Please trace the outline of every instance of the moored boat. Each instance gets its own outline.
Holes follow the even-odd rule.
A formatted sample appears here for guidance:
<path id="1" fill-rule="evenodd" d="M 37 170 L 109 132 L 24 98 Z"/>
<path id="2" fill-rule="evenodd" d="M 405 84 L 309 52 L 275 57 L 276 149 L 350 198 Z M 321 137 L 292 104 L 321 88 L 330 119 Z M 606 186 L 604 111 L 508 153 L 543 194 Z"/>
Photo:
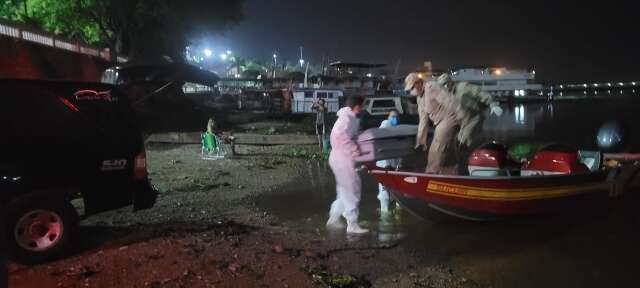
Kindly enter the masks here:
<path id="1" fill-rule="evenodd" d="M 468 161 L 468 175 L 452 175 L 430 174 L 382 168 L 368 165 L 370 174 L 393 194 L 394 198 L 408 210 L 417 214 L 419 210 L 427 207 L 457 217 L 472 220 L 483 220 L 563 211 L 579 208 L 582 204 L 589 205 L 607 202 L 611 197 L 620 195 L 633 178 L 640 173 L 640 166 L 633 156 L 638 154 L 603 154 L 597 151 L 582 151 L 563 145 L 550 145 L 539 150 L 530 159 L 519 162 L 508 156 L 508 147 L 495 143 L 490 143 L 479 147 L 470 154 Z M 380 133 L 380 148 L 368 148 L 373 151 L 385 151 L 385 146 L 393 133 Z M 362 137 L 361 143 L 376 141 L 370 135 L 377 132 L 368 132 L 369 137 Z M 624 165 L 616 163 L 613 167 L 608 159 L 615 159 L 628 162 Z M 397 133 L 399 138 L 407 140 L 410 135 L 406 133 Z M 400 152 L 386 149 L 396 158 Z M 382 158 L 388 155 L 380 155 L 375 158 Z M 629 159 L 636 161 L 630 164 Z"/>
<path id="2" fill-rule="evenodd" d="M 500 176 L 494 177 L 474 176 L 440 175 L 409 172 L 393 171 L 381 169 L 373 169 L 369 172 L 391 192 L 398 201 L 409 209 L 422 204 L 451 215 L 462 218 L 473 220 L 483 220 L 510 216 L 534 214 L 561 210 L 581 202 L 588 202 L 608 199 L 610 185 L 607 181 L 608 171 L 589 172 L 580 174 L 524 176 Z"/>

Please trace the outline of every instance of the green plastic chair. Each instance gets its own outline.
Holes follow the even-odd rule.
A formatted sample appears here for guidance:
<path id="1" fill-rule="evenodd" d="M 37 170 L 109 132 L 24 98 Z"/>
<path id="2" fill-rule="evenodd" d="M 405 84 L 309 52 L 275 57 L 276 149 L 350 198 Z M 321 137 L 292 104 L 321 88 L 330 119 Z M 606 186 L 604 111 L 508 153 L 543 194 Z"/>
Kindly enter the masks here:
<path id="1" fill-rule="evenodd" d="M 202 159 L 207 160 L 216 160 L 224 158 L 224 151 L 222 151 L 219 139 L 216 135 L 208 132 L 204 132 L 206 133 L 201 133 L 202 155 Z"/>

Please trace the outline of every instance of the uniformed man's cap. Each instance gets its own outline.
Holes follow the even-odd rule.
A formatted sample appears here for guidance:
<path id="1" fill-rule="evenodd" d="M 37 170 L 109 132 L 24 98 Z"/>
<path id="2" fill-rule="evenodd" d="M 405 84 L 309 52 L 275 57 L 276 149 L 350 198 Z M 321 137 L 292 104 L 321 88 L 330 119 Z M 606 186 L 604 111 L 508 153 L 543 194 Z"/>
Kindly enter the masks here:
<path id="1" fill-rule="evenodd" d="M 414 72 L 409 74 L 408 74 L 404 81 L 405 83 L 405 91 L 407 91 L 411 90 L 417 81 L 422 81 L 422 78 L 420 74 Z"/>

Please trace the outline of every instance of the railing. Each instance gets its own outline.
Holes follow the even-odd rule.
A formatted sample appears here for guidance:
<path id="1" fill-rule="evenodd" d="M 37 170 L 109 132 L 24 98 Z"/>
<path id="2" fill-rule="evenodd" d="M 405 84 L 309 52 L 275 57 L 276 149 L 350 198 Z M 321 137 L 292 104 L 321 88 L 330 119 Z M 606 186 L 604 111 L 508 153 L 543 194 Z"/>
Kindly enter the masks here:
<path id="1" fill-rule="evenodd" d="M 2 34 L 16 38 L 20 38 L 20 36 L 21 34 L 19 29 L 15 28 L 9 26 L 4 24 L 5 23 L 0 22 L 0 34 Z"/>
<path id="2" fill-rule="evenodd" d="M 111 54 L 109 48 L 99 48 L 87 44 L 66 40 L 48 33 L 27 28 L 19 24 L 0 19 L 0 35 L 2 35 L 43 45 L 87 55 L 101 58 L 108 61 L 111 61 Z M 121 57 L 117 57 L 118 62 L 126 62 L 126 58 Z"/>

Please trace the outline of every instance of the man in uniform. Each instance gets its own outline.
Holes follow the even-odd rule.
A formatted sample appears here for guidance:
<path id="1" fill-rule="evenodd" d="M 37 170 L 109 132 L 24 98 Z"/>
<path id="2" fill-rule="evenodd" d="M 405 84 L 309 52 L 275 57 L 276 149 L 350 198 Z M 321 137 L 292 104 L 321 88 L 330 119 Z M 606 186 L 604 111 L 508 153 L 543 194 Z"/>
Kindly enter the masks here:
<path id="1" fill-rule="evenodd" d="M 429 120 L 433 121 L 435 128 L 433 139 L 428 151 L 428 163 L 426 169 L 426 173 L 440 174 L 449 172 L 444 168 L 457 165 L 456 148 L 456 140 L 461 145 L 469 147 L 474 133 L 482 119 L 482 111 L 487 106 L 491 107 L 491 113 L 500 116 L 503 112 L 491 95 L 483 91 L 477 86 L 466 82 L 454 83 L 447 74 L 443 74 L 434 82 L 426 82 L 416 73 L 410 73 L 405 79 L 405 90 L 410 91 L 411 95 L 417 97 L 418 111 L 420 120 L 416 142 L 416 147 L 427 147 L 427 136 L 429 124 Z"/>

